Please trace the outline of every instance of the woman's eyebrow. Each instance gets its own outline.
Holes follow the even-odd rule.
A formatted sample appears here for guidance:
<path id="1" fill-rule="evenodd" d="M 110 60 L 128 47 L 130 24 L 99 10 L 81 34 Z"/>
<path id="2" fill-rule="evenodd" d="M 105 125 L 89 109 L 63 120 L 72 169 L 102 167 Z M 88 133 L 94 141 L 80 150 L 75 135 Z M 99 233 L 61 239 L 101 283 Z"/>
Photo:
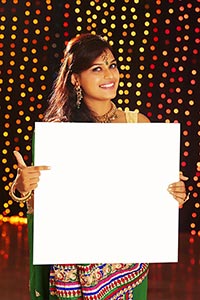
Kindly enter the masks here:
<path id="1" fill-rule="evenodd" d="M 91 67 L 98 65 L 102 65 L 106 63 L 104 62 L 97 62 L 93 64 L 92 63 Z M 114 63 L 112 62 L 117 62 L 116 59 L 112 59 L 114 60 L 111 60 L 109 64 Z"/>

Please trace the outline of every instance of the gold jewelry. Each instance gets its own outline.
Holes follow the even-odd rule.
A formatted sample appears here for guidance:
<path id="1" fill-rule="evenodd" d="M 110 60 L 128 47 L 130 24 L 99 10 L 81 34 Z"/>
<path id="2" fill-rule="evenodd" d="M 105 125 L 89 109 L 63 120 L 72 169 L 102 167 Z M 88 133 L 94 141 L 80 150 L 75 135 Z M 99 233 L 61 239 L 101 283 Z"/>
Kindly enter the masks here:
<path id="1" fill-rule="evenodd" d="M 32 195 L 32 191 L 28 192 L 24 197 L 17 197 L 14 193 L 14 188 L 15 184 L 14 182 L 11 186 L 9 194 L 11 196 L 12 200 L 16 201 L 17 202 L 25 202 L 29 201 Z"/>
<path id="2" fill-rule="evenodd" d="M 101 116 L 95 116 L 96 121 L 100 123 L 110 123 L 118 117 L 117 114 L 117 109 L 116 105 L 112 102 L 111 103 L 111 107 L 109 111 L 105 114 Z"/>
<path id="3" fill-rule="evenodd" d="M 101 56 L 106 65 L 109 65 L 108 58 L 108 54 L 106 50 L 104 51 L 103 52 Z"/>
<path id="4" fill-rule="evenodd" d="M 29 201 L 32 195 L 32 191 L 28 192 L 25 196 L 21 197 L 17 197 L 14 192 L 15 192 L 15 187 L 16 181 L 19 175 L 20 171 L 19 167 L 17 170 L 17 175 L 10 188 L 9 194 L 12 199 L 13 200 L 17 202 L 25 202 Z"/>
<path id="5" fill-rule="evenodd" d="M 83 95 L 81 87 L 77 85 L 78 86 L 75 86 L 76 97 L 77 97 L 76 103 L 76 107 L 79 109 L 80 108 L 83 97 Z"/>

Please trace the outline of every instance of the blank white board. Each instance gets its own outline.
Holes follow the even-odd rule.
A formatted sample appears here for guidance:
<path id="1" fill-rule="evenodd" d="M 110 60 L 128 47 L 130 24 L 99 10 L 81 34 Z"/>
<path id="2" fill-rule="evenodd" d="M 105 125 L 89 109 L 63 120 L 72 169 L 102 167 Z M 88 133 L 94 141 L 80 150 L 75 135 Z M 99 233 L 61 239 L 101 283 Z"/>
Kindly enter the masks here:
<path id="1" fill-rule="evenodd" d="M 61 123 L 35 123 L 35 165 L 47 165 L 52 167 L 50 171 L 41 171 L 41 176 L 38 188 L 35 191 L 34 226 L 34 264 L 98 263 L 103 262 L 113 263 L 140 262 L 178 262 L 178 204 L 167 191 L 168 185 L 179 180 L 180 124 L 151 123 L 139 124 Z"/>

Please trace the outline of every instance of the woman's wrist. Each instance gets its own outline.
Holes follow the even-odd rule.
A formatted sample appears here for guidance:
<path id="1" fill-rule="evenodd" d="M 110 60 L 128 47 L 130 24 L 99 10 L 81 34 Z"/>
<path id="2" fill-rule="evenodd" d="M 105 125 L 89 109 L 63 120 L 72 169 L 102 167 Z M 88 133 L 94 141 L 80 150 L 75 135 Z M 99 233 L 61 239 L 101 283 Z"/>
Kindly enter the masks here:
<path id="1" fill-rule="evenodd" d="M 22 202 L 26 202 L 30 200 L 32 195 L 32 191 L 26 192 L 28 193 L 23 193 L 21 197 L 18 197 L 15 193 L 16 189 L 15 186 L 15 182 L 13 182 L 10 189 L 9 194 L 13 201 L 14 199 L 14 201 L 19 203 Z"/>
<path id="2" fill-rule="evenodd" d="M 32 191 L 24 192 L 20 192 L 21 196 L 19 197 L 15 194 L 16 190 L 16 186 L 17 180 L 19 176 L 19 168 L 17 171 L 17 175 L 15 179 L 11 185 L 10 189 L 9 194 L 13 201 L 20 203 L 21 202 L 26 202 L 30 200 L 32 195 Z"/>

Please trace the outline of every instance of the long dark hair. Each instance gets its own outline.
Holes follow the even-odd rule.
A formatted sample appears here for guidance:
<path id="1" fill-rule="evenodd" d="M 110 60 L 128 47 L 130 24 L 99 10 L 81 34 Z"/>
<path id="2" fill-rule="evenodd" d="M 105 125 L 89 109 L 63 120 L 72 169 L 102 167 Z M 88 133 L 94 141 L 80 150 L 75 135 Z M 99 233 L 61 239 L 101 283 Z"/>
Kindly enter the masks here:
<path id="1" fill-rule="evenodd" d="M 87 34 L 82 34 L 69 41 L 64 54 L 64 58 L 62 63 L 57 77 L 54 83 L 53 87 L 53 91 L 49 100 L 49 106 L 45 113 L 43 121 L 58 121 L 81 122 L 95 122 L 95 119 L 92 113 L 85 103 L 83 100 L 79 109 L 76 104 L 76 93 L 73 85 L 71 82 L 71 75 L 74 73 L 79 74 L 84 71 L 90 68 L 95 59 L 101 55 L 105 50 L 105 49 L 109 49 L 114 55 L 113 50 L 109 43 L 99 35 Z"/>

